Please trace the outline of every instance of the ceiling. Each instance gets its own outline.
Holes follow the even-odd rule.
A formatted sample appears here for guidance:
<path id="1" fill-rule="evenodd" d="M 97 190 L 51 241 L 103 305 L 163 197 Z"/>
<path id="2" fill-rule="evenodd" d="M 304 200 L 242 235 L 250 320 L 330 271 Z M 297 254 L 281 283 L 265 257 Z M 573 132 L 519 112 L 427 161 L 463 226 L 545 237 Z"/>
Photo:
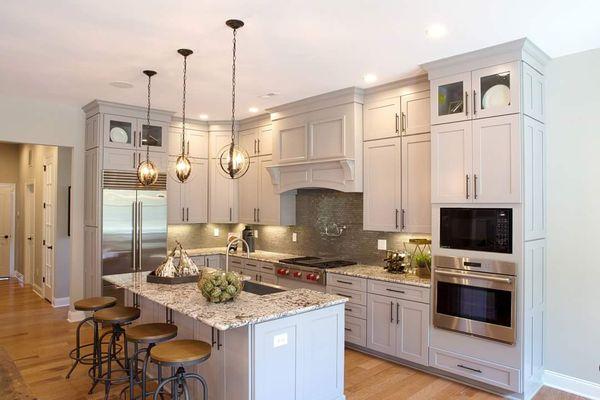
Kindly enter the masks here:
<path id="1" fill-rule="evenodd" d="M 238 33 L 238 115 L 245 118 L 251 105 L 259 110 L 314 95 L 351 86 L 366 87 L 363 74 L 374 73 L 379 79 L 370 86 L 395 80 L 416 73 L 420 63 L 481 48 L 526 36 L 552 57 L 600 47 L 600 1 L 570 0 L 566 7 L 564 0 L 442 0 L 252 0 L 244 1 L 170 0 L 87 1 L 71 0 L 3 0 L 0 4 L 0 95 L 29 97 L 81 106 L 95 98 L 145 106 L 146 77 L 141 74 L 141 69 L 155 69 L 159 73 L 153 80 L 153 107 L 177 111 L 181 108 L 182 59 L 175 50 L 185 46 L 195 51 L 188 63 L 188 116 L 197 119 L 202 112 L 212 120 L 229 118 L 231 106 L 231 31 L 223 24 L 227 18 L 241 18 L 247 23 Z M 425 29 L 433 23 L 443 24 L 449 33 L 435 40 L 425 35 Z M 109 85 L 113 80 L 133 83 L 133 89 L 120 89 Z M 259 96 L 276 91 L 277 96 L 266 99 Z"/>

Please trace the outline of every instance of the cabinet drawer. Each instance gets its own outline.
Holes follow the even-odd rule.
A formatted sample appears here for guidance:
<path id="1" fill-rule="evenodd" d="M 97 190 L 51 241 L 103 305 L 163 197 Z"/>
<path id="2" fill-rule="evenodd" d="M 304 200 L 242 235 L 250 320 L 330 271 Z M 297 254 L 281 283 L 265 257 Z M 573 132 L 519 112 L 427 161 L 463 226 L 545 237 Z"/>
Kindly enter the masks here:
<path id="1" fill-rule="evenodd" d="M 367 287 L 367 283 L 366 279 L 362 278 L 348 276 L 329 273 L 327 273 L 327 285 L 347 289 L 362 291 L 366 291 Z"/>
<path id="2" fill-rule="evenodd" d="M 519 371 L 515 369 L 486 361 L 434 348 L 430 348 L 430 366 L 491 385 L 517 392 L 520 390 L 519 377 Z"/>
<path id="3" fill-rule="evenodd" d="M 239 273 L 237 274 L 244 275 L 242 268 L 238 266 L 232 265 L 230 265 L 229 270 L 229 271 Z"/>
<path id="4" fill-rule="evenodd" d="M 349 316 L 362 319 L 366 319 L 367 317 L 367 311 L 366 306 L 363 306 L 349 302 L 345 304 L 345 310 L 346 316 Z"/>
<path id="5" fill-rule="evenodd" d="M 261 274 L 275 274 L 275 267 L 273 264 L 265 262 L 260 262 L 259 265 L 259 272 L 261 272 Z"/>
<path id="6" fill-rule="evenodd" d="M 243 261 L 241 258 L 233 257 L 229 257 L 229 261 L 228 259 L 230 269 L 233 267 L 241 268 L 243 265 Z"/>
<path id="7" fill-rule="evenodd" d="M 367 297 L 366 293 L 354 290 L 327 286 L 327 293 L 333 294 L 349 298 L 349 302 L 351 302 L 360 305 L 366 306 Z"/>
<path id="8" fill-rule="evenodd" d="M 255 272 L 259 272 L 259 270 L 260 262 L 255 260 L 249 259 L 243 259 L 243 261 L 242 261 L 244 269 L 251 270 Z"/>
<path id="9" fill-rule="evenodd" d="M 424 303 L 430 304 L 430 289 L 421 287 L 373 280 L 369 280 L 368 285 L 368 292 L 370 293 L 377 294 Z"/>
<path id="10" fill-rule="evenodd" d="M 198 266 L 205 266 L 205 256 L 190 256 L 191 260 Z"/>
<path id="11" fill-rule="evenodd" d="M 366 347 L 366 320 L 353 317 L 349 316 L 346 316 L 345 321 L 345 341 L 351 343 L 364 347 Z"/>

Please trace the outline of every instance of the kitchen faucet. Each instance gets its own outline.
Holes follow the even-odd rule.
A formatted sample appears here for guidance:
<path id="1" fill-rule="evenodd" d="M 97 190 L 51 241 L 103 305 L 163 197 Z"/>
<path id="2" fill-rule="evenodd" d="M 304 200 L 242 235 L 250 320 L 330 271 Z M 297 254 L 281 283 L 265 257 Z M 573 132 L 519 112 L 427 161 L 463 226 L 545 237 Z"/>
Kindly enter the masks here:
<path id="1" fill-rule="evenodd" d="M 228 269 L 229 265 L 228 261 L 229 255 L 229 251 L 232 245 L 242 242 L 245 246 L 246 250 L 246 257 L 250 259 L 250 255 L 248 243 L 243 239 L 238 237 L 232 237 L 231 241 L 228 244 L 226 250 L 225 268 L 225 272 L 229 272 Z"/>

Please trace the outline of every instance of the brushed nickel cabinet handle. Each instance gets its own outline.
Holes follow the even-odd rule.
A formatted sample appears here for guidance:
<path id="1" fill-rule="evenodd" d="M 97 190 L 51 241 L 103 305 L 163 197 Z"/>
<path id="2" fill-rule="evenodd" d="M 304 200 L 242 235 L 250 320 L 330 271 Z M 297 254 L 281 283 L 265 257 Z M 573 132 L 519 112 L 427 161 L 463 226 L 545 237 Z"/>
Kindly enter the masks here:
<path id="1" fill-rule="evenodd" d="M 477 182 L 478 178 L 476 174 L 474 174 L 474 199 L 476 199 L 478 198 L 477 189 Z"/>
<path id="2" fill-rule="evenodd" d="M 257 208 L 257 221 L 255 222 L 260 222 L 260 208 Z"/>
<path id="3" fill-rule="evenodd" d="M 336 282 L 345 284 L 350 285 L 354 284 L 351 282 L 339 280 L 336 280 Z"/>
<path id="4" fill-rule="evenodd" d="M 185 222 L 185 210 L 182 206 L 182 221 Z"/>
<path id="5" fill-rule="evenodd" d="M 398 326 L 399 322 L 399 310 L 400 306 L 399 303 L 396 303 L 396 323 Z"/>
<path id="6" fill-rule="evenodd" d="M 401 228 L 403 231 L 406 227 L 405 220 L 405 209 L 402 209 L 401 220 Z"/>
<path id="7" fill-rule="evenodd" d="M 260 155 L 261 150 L 260 149 L 260 139 L 257 139 L 257 144 L 258 152 Z"/>
<path id="8" fill-rule="evenodd" d="M 473 115 L 476 115 L 477 111 L 476 102 L 477 102 L 476 98 L 477 94 L 476 90 L 473 90 Z"/>
<path id="9" fill-rule="evenodd" d="M 390 303 L 390 322 L 393 323 L 393 306 L 394 304 L 392 300 Z"/>
<path id="10" fill-rule="evenodd" d="M 352 329 L 350 328 L 345 327 L 345 331 L 352 332 Z"/>
<path id="11" fill-rule="evenodd" d="M 254 208 L 253 211 L 253 222 L 256 222 L 256 208 Z"/>
<path id="12" fill-rule="evenodd" d="M 229 211 L 229 220 L 232 221 L 232 209 L 230 206 Z"/>
<path id="13" fill-rule="evenodd" d="M 469 92 L 465 91 L 464 108 L 465 112 L 465 116 L 468 116 L 468 93 Z"/>
<path id="14" fill-rule="evenodd" d="M 405 291 L 401 290 L 397 290 L 388 288 L 386 288 L 386 291 L 398 293 L 403 294 L 405 294 Z"/>
<path id="15" fill-rule="evenodd" d="M 482 373 L 482 371 L 478 369 L 472 368 L 461 364 L 457 364 L 457 367 L 461 368 L 474 372 L 478 373 Z"/>
<path id="16" fill-rule="evenodd" d="M 189 207 L 186 207 L 186 221 L 189 222 Z"/>
<path id="17" fill-rule="evenodd" d="M 466 199 L 468 200 L 470 196 L 469 195 L 469 176 L 470 175 L 466 174 Z"/>
<path id="18" fill-rule="evenodd" d="M 395 209 L 395 228 L 398 229 L 398 211 L 399 210 Z"/>
<path id="19" fill-rule="evenodd" d="M 257 152 L 257 141 L 255 138 L 254 143 L 254 154 L 258 153 Z"/>
<path id="20" fill-rule="evenodd" d="M 399 116 L 397 112 L 395 115 L 395 133 L 398 134 L 399 132 Z"/>
<path id="21" fill-rule="evenodd" d="M 402 114 L 402 125 L 401 123 L 402 128 L 402 132 L 405 133 L 406 133 L 406 115 L 403 111 Z"/>

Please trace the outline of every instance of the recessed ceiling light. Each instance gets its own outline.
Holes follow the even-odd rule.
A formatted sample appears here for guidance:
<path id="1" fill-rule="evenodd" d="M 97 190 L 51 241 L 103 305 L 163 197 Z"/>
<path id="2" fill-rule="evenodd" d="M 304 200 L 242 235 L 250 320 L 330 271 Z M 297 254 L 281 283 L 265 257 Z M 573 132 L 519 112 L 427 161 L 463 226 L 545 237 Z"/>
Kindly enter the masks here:
<path id="1" fill-rule="evenodd" d="M 279 94 L 280 93 L 274 92 L 271 92 L 258 96 L 260 98 L 270 98 L 275 96 Z"/>
<path id="2" fill-rule="evenodd" d="M 447 32 L 447 30 L 445 26 L 437 23 L 431 25 L 426 29 L 426 33 L 427 37 L 434 39 L 437 39 L 446 36 Z"/>
<path id="3" fill-rule="evenodd" d="M 377 81 L 377 77 L 375 74 L 371 73 L 368 73 L 363 76 L 363 78 L 365 83 L 373 83 L 373 82 Z"/>
<path id="4" fill-rule="evenodd" d="M 250 107 L 248 111 L 251 113 L 256 113 L 260 110 L 256 107 Z"/>
<path id="5" fill-rule="evenodd" d="M 204 120 L 206 120 L 210 117 L 206 114 L 199 114 L 199 119 Z"/>
<path id="6" fill-rule="evenodd" d="M 129 89 L 133 87 L 133 84 L 129 83 L 131 82 L 121 81 L 114 81 L 109 83 L 111 86 L 122 89 Z"/>

